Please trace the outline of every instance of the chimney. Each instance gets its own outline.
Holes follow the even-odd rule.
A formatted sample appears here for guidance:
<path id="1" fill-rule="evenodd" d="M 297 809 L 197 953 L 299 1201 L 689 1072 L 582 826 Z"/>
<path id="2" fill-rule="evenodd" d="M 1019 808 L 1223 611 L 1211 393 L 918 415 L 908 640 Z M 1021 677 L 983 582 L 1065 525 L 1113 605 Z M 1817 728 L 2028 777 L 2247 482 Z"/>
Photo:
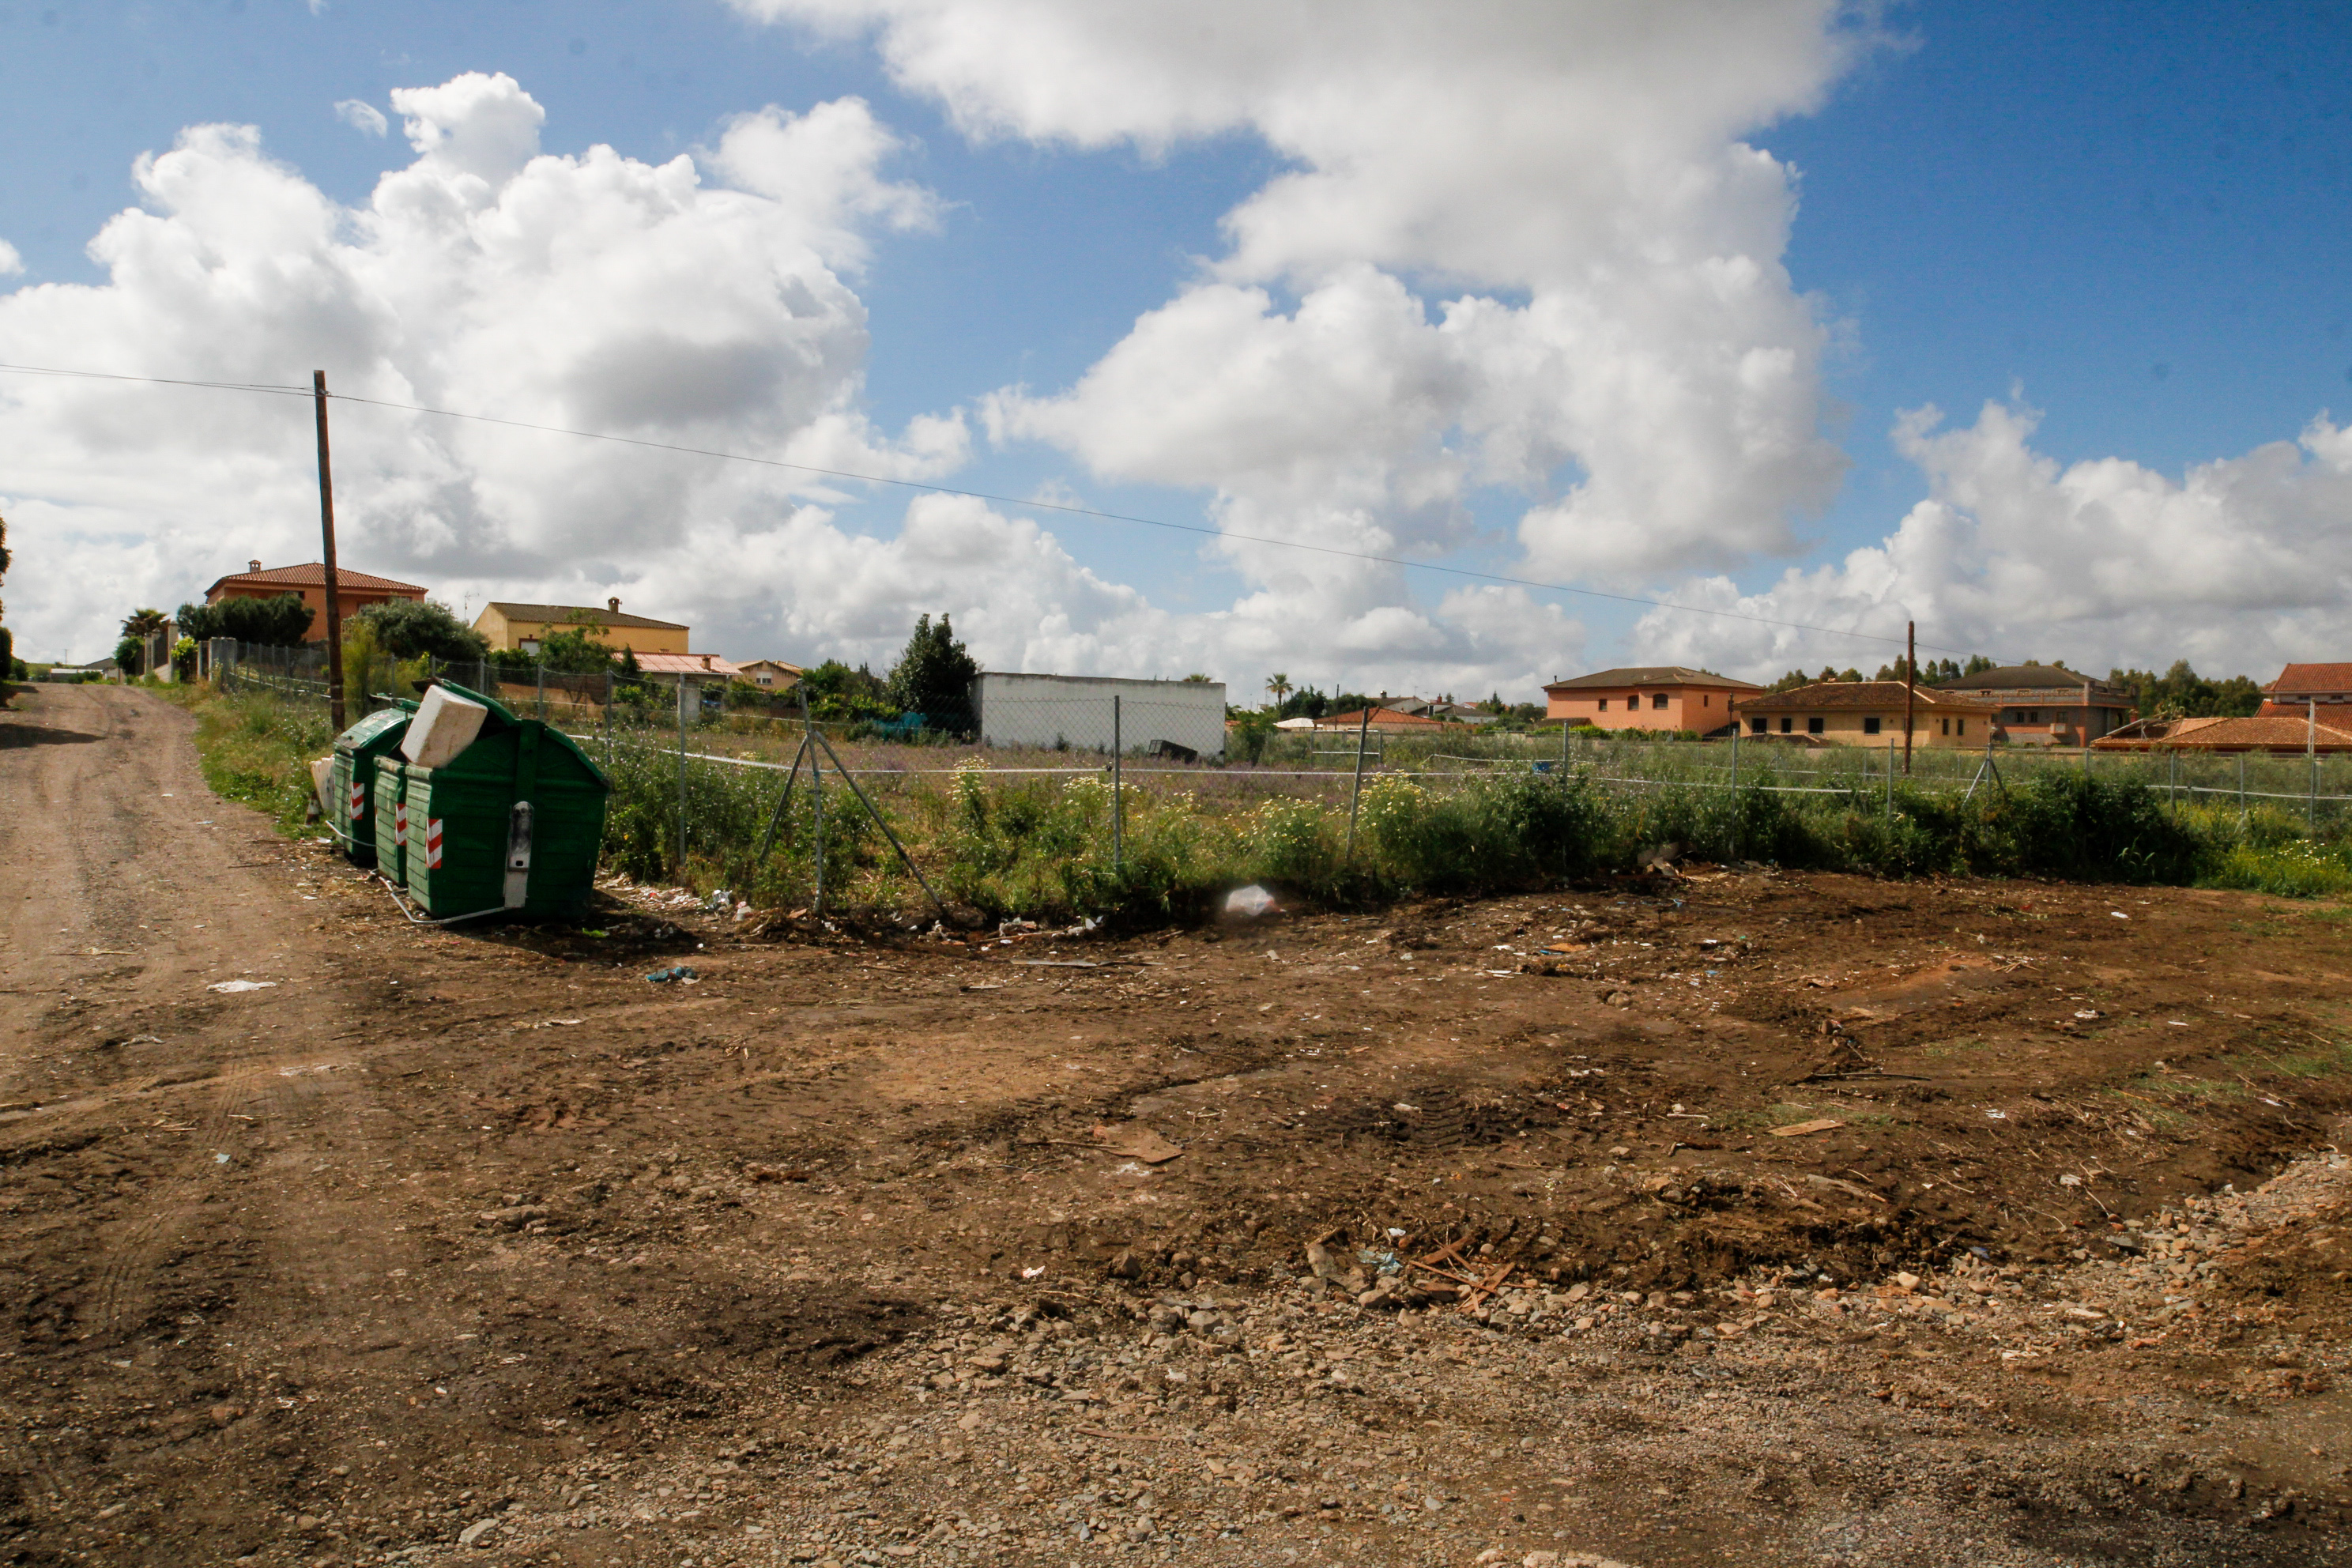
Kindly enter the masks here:
<path id="1" fill-rule="evenodd" d="M 702 667 L 706 670 L 711 668 L 712 655 L 707 653 L 701 656 Z"/>
<path id="2" fill-rule="evenodd" d="M 617 596 L 608 598 L 608 612 L 616 614 L 620 611 L 621 601 Z"/>
<path id="3" fill-rule="evenodd" d="M 248 568 L 249 573 L 258 573 L 262 568 L 262 562 L 257 559 L 249 560 Z"/>

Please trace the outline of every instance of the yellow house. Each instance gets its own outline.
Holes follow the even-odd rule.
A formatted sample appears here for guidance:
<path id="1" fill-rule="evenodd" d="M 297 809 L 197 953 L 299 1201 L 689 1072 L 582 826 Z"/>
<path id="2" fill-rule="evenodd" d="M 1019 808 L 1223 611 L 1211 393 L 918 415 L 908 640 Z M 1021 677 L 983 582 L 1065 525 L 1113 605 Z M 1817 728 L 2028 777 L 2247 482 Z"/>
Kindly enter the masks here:
<path id="1" fill-rule="evenodd" d="M 1906 689 L 1903 681 L 1829 681 L 1738 700 L 1735 710 L 1751 738 L 1787 738 L 1799 743 L 1875 747 L 1900 744 L 1906 710 Z M 1910 704 L 1915 746 L 1957 749 L 1981 748 L 1997 736 L 2000 704 L 1971 695 L 1919 686 Z"/>
<path id="2" fill-rule="evenodd" d="M 626 649 L 640 654 L 688 654 L 689 626 L 622 613 L 618 597 L 609 598 L 605 608 L 500 602 L 488 603 L 473 626 L 495 650 L 518 650 L 535 654 L 547 636 L 583 628 L 617 651 Z"/>

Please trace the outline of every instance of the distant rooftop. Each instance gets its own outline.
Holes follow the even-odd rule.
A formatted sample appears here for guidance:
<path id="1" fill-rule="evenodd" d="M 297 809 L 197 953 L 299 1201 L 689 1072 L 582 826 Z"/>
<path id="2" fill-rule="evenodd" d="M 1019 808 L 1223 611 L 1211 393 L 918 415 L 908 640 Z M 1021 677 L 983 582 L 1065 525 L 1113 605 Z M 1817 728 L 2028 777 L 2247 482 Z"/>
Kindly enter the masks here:
<path id="1" fill-rule="evenodd" d="M 1963 692 L 2039 689 L 2072 691 L 2078 694 L 2087 681 L 2096 693 L 2115 690 L 2105 680 L 2078 673 L 2058 665 L 2020 665 L 1981 671 L 1978 674 L 1936 683 L 1938 690 Z"/>
<path id="2" fill-rule="evenodd" d="M 1699 685 L 1738 690 L 1761 690 L 1758 684 L 1689 667 L 1625 667 L 1547 683 L 1543 689 L 1549 693 L 1580 689 L 1678 685 Z"/>
<path id="3" fill-rule="evenodd" d="M 307 587 L 324 588 L 327 580 L 322 562 L 263 569 L 257 561 L 247 572 L 223 576 L 206 590 L 208 595 L 228 585 L 267 587 L 290 591 Z M 423 587 L 338 566 L 337 584 L 341 587 L 422 597 L 428 590 Z"/>
<path id="4" fill-rule="evenodd" d="M 485 605 L 485 612 L 495 610 L 508 621 L 555 625 L 688 631 L 688 626 L 629 614 L 610 608 L 505 602 L 490 602 Z"/>

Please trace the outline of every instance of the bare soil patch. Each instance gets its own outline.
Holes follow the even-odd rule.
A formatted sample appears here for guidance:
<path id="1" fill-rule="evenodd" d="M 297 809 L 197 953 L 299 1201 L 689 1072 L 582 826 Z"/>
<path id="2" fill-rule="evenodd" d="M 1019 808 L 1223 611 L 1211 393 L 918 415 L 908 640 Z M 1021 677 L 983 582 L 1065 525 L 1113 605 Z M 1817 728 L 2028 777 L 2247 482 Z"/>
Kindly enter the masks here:
<path id="1" fill-rule="evenodd" d="M 656 892 L 614 886 L 582 929 L 422 930 L 317 844 L 286 845 L 198 784 L 184 717 L 132 691 L 58 687 L 1 719 L 0 864 L 13 940 L 0 958 L 0 1292 L 12 1331 L 0 1368 L 0 1550 L 15 1562 L 1307 1562 L 1465 1563 L 1593 1553 L 1632 1563 L 2318 1563 L 2341 1560 L 2352 1416 L 2343 1377 L 2352 1179 L 2332 1154 L 2352 1105 L 2352 930 L 2340 907 L 2173 889 L 1855 879 L 1707 867 L 1520 898 L 1125 937 L 854 935 L 788 921 L 763 933 Z"/>

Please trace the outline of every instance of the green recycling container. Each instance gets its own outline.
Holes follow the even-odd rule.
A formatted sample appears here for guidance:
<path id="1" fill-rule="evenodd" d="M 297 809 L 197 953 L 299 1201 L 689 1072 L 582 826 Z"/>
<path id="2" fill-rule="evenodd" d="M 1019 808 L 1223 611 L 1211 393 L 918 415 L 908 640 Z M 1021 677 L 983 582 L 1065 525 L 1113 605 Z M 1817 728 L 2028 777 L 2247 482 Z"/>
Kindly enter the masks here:
<path id="1" fill-rule="evenodd" d="M 522 719 L 494 699 L 444 682 L 426 700 L 404 747 L 406 755 L 437 758 L 437 766 L 413 760 L 401 768 L 407 836 L 404 850 L 405 887 L 429 917 L 441 921 L 501 911 L 562 918 L 578 912 L 592 894 L 610 785 L 603 773 L 566 734 L 541 721 Z M 453 756 L 434 737 L 457 716 L 474 723 L 480 727 Z"/>
<path id="2" fill-rule="evenodd" d="M 395 753 L 416 706 L 412 702 L 401 702 L 361 719 L 335 739 L 330 792 L 334 806 L 333 829 L 348 858 L 355 865 L 368 867 L 378 863 L 375 799 L 376 759 Z"/>
<path id="3" fill-rule="evenodd" d="M 375 759 L 372 805 L 376 867 L 380 875 L 395 886 L 404 886 L 405 867 L 404 849 L 407 839 L 405 795 L 406 784 L 405 765 L 396 752 Z"/>

